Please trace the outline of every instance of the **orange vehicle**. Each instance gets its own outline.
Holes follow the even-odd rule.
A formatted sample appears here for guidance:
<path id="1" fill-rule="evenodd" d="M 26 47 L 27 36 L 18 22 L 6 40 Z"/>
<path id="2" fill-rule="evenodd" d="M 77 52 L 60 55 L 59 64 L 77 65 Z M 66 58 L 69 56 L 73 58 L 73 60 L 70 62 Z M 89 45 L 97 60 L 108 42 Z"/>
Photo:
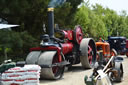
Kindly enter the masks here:
<path id="1" fill-rule="evenodd" d="M 85 76 L 85 81 L 86 85 L 102 85 L 106 84 L 104 82 L 105 77 L 102 78 L 101 75 L 104 76 L 101 74 L 105 73 L 105 75 L 109 78 L 105 78 L 107 79 L 106 83 L 107 81 L 106 85 L 114 85 L 113 84 L 113 82 L 121 82 L 123 79 L 123 72 L 124 74 L 123 67 L 123 63 L 122 65 L 123 58 L 118 56 L 117 57 L 117 53 L 114 49 L 110 50 L 110 45 L 109 43 L 105 41 L 100 38 L 100 39 L 97 43 L 96 41 L 97 55 L 97 62 L 95 64 L 92 75 L 89 77 Z M 98 73 L 99 70 L 101 70 L 104 72 L 102 73 Z M 110 80 L 109 83 L 110 84 L 108 84 L 108 80 Z"/>
<path id="2" fill-rule="evenodd" d="M 114 49 L 110 50 L 110 44 L 107 42 L 100 39 L 97 43 L 96 41 L 97 54 L 97 61 L 99 58 L 99 52 L 101 52 L 102 51 L 104 59 L 105 58 L 110 58 L 112 56 L 116 56 L 117 54 L 117 53 Z"/>

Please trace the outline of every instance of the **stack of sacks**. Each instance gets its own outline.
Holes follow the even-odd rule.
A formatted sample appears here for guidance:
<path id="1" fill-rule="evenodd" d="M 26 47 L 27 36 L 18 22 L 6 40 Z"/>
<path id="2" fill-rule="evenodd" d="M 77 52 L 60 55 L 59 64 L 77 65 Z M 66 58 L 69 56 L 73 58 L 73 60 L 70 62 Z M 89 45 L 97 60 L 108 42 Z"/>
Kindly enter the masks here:
<path id="1" fill-rule="evenodd" d="M 40 66 L 36 65 L 25 65 L 25 67 L 24 67 L 27 71 L 25 75 L 24 76 L 26 80 L 25 79 L 25 84 L 23 85 L 39 85 L 40 72 L 41 68 Z"/>
<path id="2" fill-rule="evenodd" d="M 26 65 L 23 67 L 16 67 L 9 69 L 3 73 L 2 74 L 1 81 L 3 85 L 39 85 L 40 71 L 41 70 L 40 66 L 36 65 Z"/>

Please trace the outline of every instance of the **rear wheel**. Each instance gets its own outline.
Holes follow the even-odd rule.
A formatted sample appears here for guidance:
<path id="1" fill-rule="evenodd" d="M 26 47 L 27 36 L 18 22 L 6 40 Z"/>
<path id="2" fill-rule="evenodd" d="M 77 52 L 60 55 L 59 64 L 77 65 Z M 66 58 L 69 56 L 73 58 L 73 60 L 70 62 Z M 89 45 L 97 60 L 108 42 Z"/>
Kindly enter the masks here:
<path id="1" fill-rule="evenodd" d="M 96 50 L 95 41 L 94 43 L 93 39 L 89 38 L 86 38 L 82 39 L 82 40 L 80 44 L 81 56 L 80 57 L 81 63 L 84 68 L 92 68 L 94 65 L 96 61 Z"/>
<path id="2" fill-rule="evenodd" d="M 112 49 L 111 52 L 111 56 L 117 56 L 117 53 L 115 49 Z"/>
<path id="3" fill-rule="evenodd" d="M 119 62 L 115 62 L 115 68 L 117 71 L 117 76 L 115 78 L 116 83 L 117 82 L 121 82 L 123 79 L 123 64 Z"/>

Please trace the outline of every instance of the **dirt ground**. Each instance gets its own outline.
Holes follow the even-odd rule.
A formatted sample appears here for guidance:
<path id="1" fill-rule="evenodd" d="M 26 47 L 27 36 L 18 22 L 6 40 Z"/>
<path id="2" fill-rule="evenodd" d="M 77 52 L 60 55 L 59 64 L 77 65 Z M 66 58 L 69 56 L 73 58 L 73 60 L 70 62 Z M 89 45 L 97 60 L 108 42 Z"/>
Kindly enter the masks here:
<path id="1" fill-rule="evenodd" d="M 85 75 L 89 75 L 87 76 L 91 75 L 92 71 L 92 69 L 88 69 L 84 70 L 81 66 L 81 64 L 73 66 L 70 70 L 65 72 L 63 78 L 59 80 L 54 81 L 56 80 L 40 80 L 40 85 L 87 85 L 84 83 L 84 79 Z M 120 83 L 116 83 L 113 85 L 128 85 L 128 66 L 127 68 L 128 64 L 128 58 L 126 56 L 122 56 L 124 59 L 123 63 L 124 71 L 124 77 L 122 82 Z"/>

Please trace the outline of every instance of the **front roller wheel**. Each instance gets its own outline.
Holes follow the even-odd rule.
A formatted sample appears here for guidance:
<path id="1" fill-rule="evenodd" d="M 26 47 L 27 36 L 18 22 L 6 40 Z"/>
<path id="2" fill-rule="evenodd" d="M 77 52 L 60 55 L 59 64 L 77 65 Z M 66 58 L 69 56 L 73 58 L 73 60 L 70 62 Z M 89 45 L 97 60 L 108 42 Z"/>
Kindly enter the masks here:
<path id="1" fill-rule="evenodd" d="M 90 38 L 86 38 L 82 39 L 82 40 L 80 44 L 81 56 L 80 57 L 81 63 L 84 68 L 92 68 L 94 65 L 96 61 L 96 46 L 94 40 Z"/>
<path id="2" fill-rule="evenodd" d="M 64 71 L 65 66 L 59 66 L 61 67 L 57 66 L 53 66 L 55 67 L 46 68 L 42 68 L 41 71 L 41 78 L 50 79 L 58 79 L 62 78 Z M 59 63 L 59 61 L 58 57 L 56 53 L 56 51 L 45 51 L 47 52 L 43 52 L 40 56 L 38 60 L 38 64 L 41 65 L 52 65 L 56 63 Z"/>

